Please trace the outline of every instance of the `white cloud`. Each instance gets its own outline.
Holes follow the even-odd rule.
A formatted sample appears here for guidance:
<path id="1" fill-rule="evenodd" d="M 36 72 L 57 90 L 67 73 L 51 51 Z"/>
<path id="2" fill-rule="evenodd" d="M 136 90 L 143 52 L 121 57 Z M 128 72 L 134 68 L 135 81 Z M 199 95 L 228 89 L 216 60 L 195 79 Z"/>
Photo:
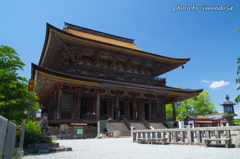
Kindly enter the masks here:
<path id="1" fill-rule="evenodd" d="M 207 83 L 208 83 L 210 88 L 215 89 L 222 87 L 226 85 L 227 85 L 231 84 L 227 81 L 222 80 L 220 81 L 212 81 L 204 80 L 204 79 L 200 82 Z"/>
<path id="2" fill-rule="evenodd" d="M 214 89 L 222 87 L 226 85 L 227 85 L 231 84 L 227 81 L 222 80 L 220 81 L 215 81 L 211 83 L 210 88 Z"/>
<path id="3" fill-rule="evenodd" d="M 206 83 L 211 83 L 211 81 L 208 81 L 203 79 L 201 82 Z"/>

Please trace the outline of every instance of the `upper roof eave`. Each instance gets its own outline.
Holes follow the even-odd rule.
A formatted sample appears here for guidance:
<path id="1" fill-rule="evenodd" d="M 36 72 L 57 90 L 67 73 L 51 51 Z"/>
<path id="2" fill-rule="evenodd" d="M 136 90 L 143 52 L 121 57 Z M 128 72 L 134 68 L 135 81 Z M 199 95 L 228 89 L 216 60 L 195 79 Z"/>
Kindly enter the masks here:
<path id="1" fill-rule="evenodd" d="M 38 66 L 32 63 L 32 74 L 32 79 L 36 78 L 35 77 L 35 72 L 36 70 L 50 75 L 53 76 L 70 80 L 81 80 L 84 78 L 91 80 L 92 79 L 98 80 L 99 83 L 102 83 L 102 86 L 106 85 L 106 83 L 108 83 L 114 87 L 114 84 L 125 86 L 134 87 L 140 87 L 155 90 L 161 90 L 166 93 L 167 92 L 177 93 L 189 94 L 193 94 L 191 93 L 197 94 L 201 93 L 203 89 L 194 89 L 190 90 L 189 88 L 188 90 L 173 88 L 163 87 L 149 86 L 151 85 L 136 84 L 124 82 L 110 80 L 93 78 L 80 76 L 74 75 L 69 74 L 44 68 L 40 66 Z M 110 84 L 111 83 L 113 84 Z"/>
<path id="2" fill-rule="evenodd" d="M 81 40 L 82 39 L 87 40 L 91 42 L 97 43 L 103 45 L 125 49 L 125 50 L 138 53 L 143 56 L 145 55 L 146 56 L 152 57 L 163 60 L 176 61 L 183 64 L 187 63 L 190 59 L 191 58 L 174 58 L 158 55 L 151 53 L 140 50 L 137 50 L 121 46 L 111 44 L 86 38 L 71 34 L 55 27 L 47 23 L 46 33 L 44 45 L 40 59 L 39 64 L 41 66 L 43 62 L 44 55 L 46 51 L 49 37 L 50 35 L 50 31 L 51 29 L 56 31 L 64 35 L 72 37 L 75 39 Z"/>

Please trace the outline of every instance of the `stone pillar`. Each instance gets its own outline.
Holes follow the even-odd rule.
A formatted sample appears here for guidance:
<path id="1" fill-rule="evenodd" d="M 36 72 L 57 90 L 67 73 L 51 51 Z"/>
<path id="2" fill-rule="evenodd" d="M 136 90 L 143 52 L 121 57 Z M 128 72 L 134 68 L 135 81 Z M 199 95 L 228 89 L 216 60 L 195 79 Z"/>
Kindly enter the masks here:
<path id="1" fill-rule="evenodd" d="M 149 98 L 149 121 L 152 120 L 152 100 L 153 99 Z"/>
<path id="2" fill-rule="evenodd" d="M 81 94 L 79 91 L 77 95 L 76 109 L 76 119 L 80 119 L 81 113 Z"/>
<path id="3" fill-rule="evenodd" d="M 237 141 L 235 145 L 237 148 L 240 148 L 240 129 L 238 129 L 236 130 L 237 134 Z"/>
<path id="4" fill-rule="evenodd" d="M 96 99 L 97 97 L 96 102 L 96 119 L 99 120 L 100 118 L 100 99 L 101 101 L 100 97 L 100 93 L 97 93 L 97 95 Z"/>
<path id="5" fill-rule="evenodd" d="M 172 110 L 173 115 L 173 119 L 175 122 L 176 118 L 176 113 L 175 102 L 172 101 L 172 108 L 173 112 Z"/>
<path id="6" fill-rule="evenodd" d="M 57 105 L 57 119 L 61 119 L 61 113 L 62 99 L 62 90 L 59 89 L 58 92 L 58 97 L 57 102 L 58 100 Z"/>

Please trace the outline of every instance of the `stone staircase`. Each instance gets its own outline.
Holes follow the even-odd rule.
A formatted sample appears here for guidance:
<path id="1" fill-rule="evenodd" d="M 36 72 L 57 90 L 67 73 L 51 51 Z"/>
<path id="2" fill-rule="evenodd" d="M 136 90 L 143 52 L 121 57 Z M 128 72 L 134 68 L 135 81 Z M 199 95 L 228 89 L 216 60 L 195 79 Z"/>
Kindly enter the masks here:
<path id="1" fill-rule="evenodd" d="M 108 122 L 107 124 L 106 122 L 106 127 L 107 131 L 112 133 L 112 137 L 116 137 L 129 136 L 131 135 L 131 133 L 129 129 L 127 127 L 123 122 Z"/>
<path id="2" fill-rule="evenodd" d="M 139 122 L 130 122 L 130 124 L 136 129 L 134 130 L 138 130 L 147 129 L 144 125 L 143 123 Z"/>
<path id="3" fill-rule="evenodd" d="M 129 130 L 126 125 L 122 122 L 109 122 L 107 123 L 106 124 L 106 128 L 109 132 L 120 131 L 129 131 Z"/>
<path id="4" fill-rule="evenodd" d="M 131 131 L 126 125 L 123 121 L 118 121 L 120 122 L 107 122 L 106 124 L 106 128 L 109 133 L 112 133 L 112 137 L 130 136 L 131 136 Z M 130 126 L 131 125 L 134 129 L 135 127 L 135 130 L 138 130 L 149 129 L 144 124 L 143 122 L 139 121 L 137 122 L 128 122 Z M 159 123 L 154 123 L 152 122 L 148 123 L 147 121 L 147 126 L 148 125 L 155 129 L 166 129 L 166 128 L 163 124 Z"/>
<path id="5" fill-rule="evenodd" d="M 150 122 L 149 124 L 155 129 L 166 129 L 166 127 L 161 123 L 154 123 Z"/>

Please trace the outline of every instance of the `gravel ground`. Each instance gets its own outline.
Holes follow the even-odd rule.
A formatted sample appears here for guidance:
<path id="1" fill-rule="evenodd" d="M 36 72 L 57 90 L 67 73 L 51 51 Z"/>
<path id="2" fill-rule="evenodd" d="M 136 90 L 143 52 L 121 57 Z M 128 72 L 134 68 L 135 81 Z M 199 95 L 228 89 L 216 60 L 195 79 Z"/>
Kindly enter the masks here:
<path id="1" fill-rule="evenodd" d="M 240 159 L 240 148 L 230 148 L 228 149 L 224 147 L 209 147 L 199 146 L 177 145 L 170 145 L 152 144 L 154 145 L 132 143 L 130 138 L 109 138 L 107 139 L 97 139 L 75 140 L 57 140 L 61 146 L 72 147 L 73 151 L 63 152 L 44 154 L 33 154 L 28 156 L 24 156 L 24 159 L 131 159 L 135 158 L 142 159 L 153 159 L 157 158 L 172 159 L 218 159 Z"/>

